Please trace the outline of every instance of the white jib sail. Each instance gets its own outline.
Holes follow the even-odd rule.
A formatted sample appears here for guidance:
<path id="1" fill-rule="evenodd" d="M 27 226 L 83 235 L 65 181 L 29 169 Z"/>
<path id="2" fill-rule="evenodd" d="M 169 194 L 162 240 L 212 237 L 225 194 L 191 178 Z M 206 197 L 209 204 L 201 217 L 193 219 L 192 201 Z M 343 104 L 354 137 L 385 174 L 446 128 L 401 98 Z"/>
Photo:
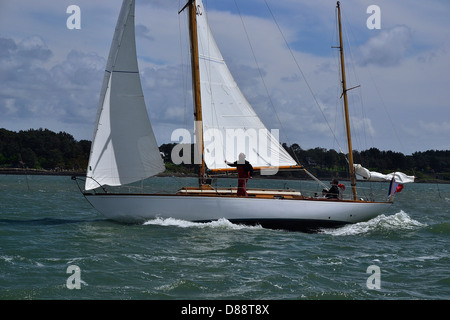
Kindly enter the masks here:
<path id="1" fill-rule="evenodd" d="M 93 142 L 87 172 L 85 190 L 90 190 L 103 185 L 117 186 L 134 182 L 152 176 L 161 172 L 165 169 L 149 119 L 144 100 L 139 74 L 136 52 L 134 15 L 135 7 L 133 0 L 124 0 L 122 5 L 111 46 L 100 96 Z"/>
<path id="2" fill-rule="evenodd" d="M 241 152 L 246 155 L 246 159 L 255 167 L 270 167 L 293 166 L 298 164 L 280 144 L 278 138 L 278 131 L 268 131 L 240 90 L 233 78 L 223 58 L 211 33 L 202 1 L 197 0 L 197 22 L 201 91 L 203 129 L 204 141 L 204 152 L 205 162 L 209 169 L 219 169 L 230 168 L 224 163 L 225 159 L 230 162 L 236 161 Z"/>
<path id="3" fill-rule="evenodd" d="M 400 183 L 413 183 L 415 178 L 414 176 L 409 176 L 401 172 L 395 172 L 388 174 L 384 174 L 374 171 L 370 171 L 359 164 L 355 164 L 354 167 L 356 176 L 358 180 L 371 181 L 376 181 L 380 182 L 385 181 L 390 181 L 394 178 L 395 182 Z"/>

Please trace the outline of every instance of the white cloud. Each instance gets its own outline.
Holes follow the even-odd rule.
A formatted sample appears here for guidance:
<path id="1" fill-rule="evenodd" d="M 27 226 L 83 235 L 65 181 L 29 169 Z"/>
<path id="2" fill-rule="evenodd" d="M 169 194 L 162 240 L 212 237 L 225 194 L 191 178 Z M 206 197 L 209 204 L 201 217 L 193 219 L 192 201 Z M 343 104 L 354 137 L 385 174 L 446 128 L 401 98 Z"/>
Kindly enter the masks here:
<path id="1" fill-rule="evenodd" d="M 290 143 L 297 143 L 305 148 L 318 146 L 328 148 L 336 146 L 328 125 L 340 136 L 342 120 L 338 115 L 340 99 L 338 71 L 339 67 L 330 47 L 334 45 L 334 9 L 337 1 L 309 1 L 288 0 L 269 3 L 291 48 L 328 121 L 324 120 L 277 27 L 261 1 L 237 1 L 260 69 L 255 64 L 240 17 L 235 9 L 225 10 L 226 2 L 208 1 L 209 19 L 218 44 L 238 84 L 268 128 L 283 128 L 282 139 L 287 135 Z M 105 63 L 120 8 L 120 0 L 77 1 L 82 13 L 81 31 L 66 29 L 66 7 L 72 3 L 57 0 L 40 1 L 9 1 L 1 4 L 0 18 L 0 127 L 17 130 L 41 127 L 69 132 L 79 139 L 91 139 Z M 366 26 L 366 8 L 373 2 L 349 0 L 342 3 L 344 22 L 352 26 L 351 35 L 355 36 L 358 78 L 353 78 L 352 69 L 347 74 L 352 86 L 361 84 L 366 114 L 351 105 L 354 132 L 364 131 L 377 143 L 376 147 L 408 153 L 428 149 L 431 144 L 436 148 L 448 146 L 448 138 L 439 133 L 438 127 L 447 123 L 444 119 L 450 118 L 449 109 L 450 30 L 447 15 L 449 3 L 436 0 L 427 2 L 412 0 L 407 3 L 380 0 L 382 30 L 368 30 Z M 190 71 L 185 68 L 189 60 L 185 14 L 177 15 L 181 2 L 161 0 L 137 1 L 136 22 L 137 48 L 145 98 L 159 143 L 169 142 L 171 130 L 181 127 L 191 128 L 192 107 Z M 388 111 L 403 144 L 393 144 L 391 122 L 384 114 L 384 108 Z M 261 73 L 282 125 L 277 120 L 260 77 Z M 414 135 L 410 132 L 408 128 L 414 128 Z"/>
<path id="2" fill-rule="evenodd" d="M 392 66 L 399 64 L 404 57 L 405 57 L 412 45 L 412 34 L 410 29 L 406 26 L 397 26 L 391 29 L 384 29 L 378 34 L 367 41 L 367 43 L 359 48 L 360 55 L 359 58 L 359 63 L 363 65 L 371 64 L 385 67 Z"/>
<path id="3" fill-rule="evenodd" d="M 75 123 L 88 121 L 86 117 L 95 108 L 105 63 L 105 59 L 99 57 L 93 53 L 88 54 L 72 50 L 67 56 L 65 61 L 48 68 L 43 64 L 52 56 L 52 52 L 45 44 L 41 38 L 36 36 L 22 40 L 17 43 L 11 39 L 2 38 L 0 42 L 8 44 L 3 49 L 0 58 L 0 74 L 4 84 L 0 88 L 0 113 L 7 114 L 9 118 L 1 120 L 0 125 L 7 127 L 14 122 L 24 123 L 41 121 L 40 127 L 45 127 L 49 120 L 62 123 L 59 128 L 49 128 L 56 130 L 63 130 L 65 123 Z M 22 129 L 30 129 L 26 127 Z"/>
<path id="4" fill-rule="evenodd" d="M 419 122 L 420 130 L 424 132 L 431 135 L 432 136 L 442 134 L 448 136 L 446 137 L 450 137 L 450 122 L 445 120 L 440 122 L 428 122 L 420 120 Z"/>

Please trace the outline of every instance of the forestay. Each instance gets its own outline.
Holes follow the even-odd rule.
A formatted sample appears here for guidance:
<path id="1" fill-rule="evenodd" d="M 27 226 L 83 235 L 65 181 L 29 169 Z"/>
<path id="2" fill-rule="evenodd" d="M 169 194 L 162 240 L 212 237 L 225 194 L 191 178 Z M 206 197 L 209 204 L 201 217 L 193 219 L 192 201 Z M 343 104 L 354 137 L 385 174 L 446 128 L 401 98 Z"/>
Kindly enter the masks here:
<path id="1" fill-rule="evenodd" d="M 96 124 L 87 173 L 85 189 L 90 190 L 103 185 L 115 186 L 131 183 L 154 175 L 165 170 L 148 116 L 143 95 L 139 74 L 136 52 L 134 14 L 134 1 L 123 1 L 107 63 L 98 108 Z"/>
<path id="2" fill-rule="evenodd" d="M 242 152 L 246 154 L 246 159 L 256 168 L 273 167 L 296 166 L 296 162 L 279 143 L 277 132 L 273 133 L 266 128 L 240 90 L 230 72 L 211 33 L 202 1 L 197 0 L 197 23 L 201 93 L 204 142 L 204 154 L 205 162 L 209 169 L 223 169 L 228 168 L 224 161 L 234 161 L 238 159 L 238 155 Z"/>

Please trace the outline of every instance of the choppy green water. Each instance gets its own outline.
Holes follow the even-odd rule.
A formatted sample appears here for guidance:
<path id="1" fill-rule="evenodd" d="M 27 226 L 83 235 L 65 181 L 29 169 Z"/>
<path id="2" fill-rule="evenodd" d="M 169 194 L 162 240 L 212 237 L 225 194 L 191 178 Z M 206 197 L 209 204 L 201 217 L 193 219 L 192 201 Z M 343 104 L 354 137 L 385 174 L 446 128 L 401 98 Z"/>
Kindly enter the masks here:
<path id="1" fill-rule="evenodd" d="M 450 299 L 450 293 L 450 185 L 416 184 L 406 185 L 389 212 L 367 222 L 314 234 L 306 234 L 232 225 L 227 220 L 204 224 L 173 220 L 157 220 L 138 225 L 125 225 L 106 220 L 87 203 L 70 177 L 0 175 L 0 299 L 256 299 Z M 173 178 L 158 178 L 157 183 L 170 189 L 180 182 Z M 367 271 L 370 266 L 379 267 L 379 273 Z M 68 270 L 69 265 L 78 267 L 79 273 Z M 285 185 L 294 183 L 276 181 Z"/>

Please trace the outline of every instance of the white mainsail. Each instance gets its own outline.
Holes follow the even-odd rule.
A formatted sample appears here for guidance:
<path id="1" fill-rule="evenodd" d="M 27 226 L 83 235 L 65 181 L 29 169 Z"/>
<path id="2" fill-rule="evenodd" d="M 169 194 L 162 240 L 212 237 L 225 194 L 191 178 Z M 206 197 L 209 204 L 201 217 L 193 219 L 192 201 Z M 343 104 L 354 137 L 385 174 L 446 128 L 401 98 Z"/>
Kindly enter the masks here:
<path id="1" fill-rule="evenodd" d="M 123 1 L 110 50 L 105 72 L 98 108 L 95 130 L 87 172 L 85 190 L 90 190 L 103 185 L 115 186 L 131 183 L 152 176 L 161 172 L 165 169 L 149 119 L 144 100 L 139 74 L 136 51 L 134 14 L 135 10 L 134 0 Z"/>
<path id="2" fill-rule="evenodd" d="M 268 131 L 240 90 L 232 76 L 221 54 L 210 30 L 202 1 L 197 0 L 197 25 L 201 92 L 203 132 L 204 138 L 204 154 L 205 162 L 209 169 L 222 169 L 229 168 L 223 161 L 236 161 L 241 152 L 245 153 L 247 159 L 255 168 L 296 166 L 297 162 L 292 158 L 280 144 L 276 133 Z"/>

